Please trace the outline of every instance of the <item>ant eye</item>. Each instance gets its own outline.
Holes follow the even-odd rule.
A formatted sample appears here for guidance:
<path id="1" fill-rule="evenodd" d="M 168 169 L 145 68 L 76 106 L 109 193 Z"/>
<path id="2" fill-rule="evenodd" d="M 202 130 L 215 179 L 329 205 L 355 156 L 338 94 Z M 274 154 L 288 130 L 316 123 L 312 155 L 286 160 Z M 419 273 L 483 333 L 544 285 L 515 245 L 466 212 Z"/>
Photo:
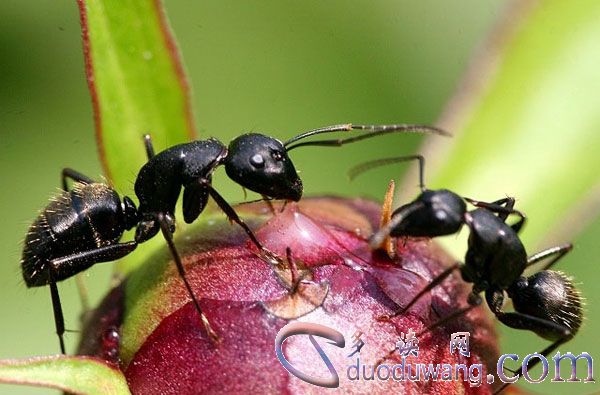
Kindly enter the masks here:
<path id="1" fill-rule="evenodd" d="M 283 156 L 281 152 L 279 151 L 272 151 L 271 155 L 274 160 L 279 161 L 283 160 Z"/>
<path id="2" fill-rule="evenodd" d="M 439 220 L 444 220 L 446 219 L 448 215 L 447 214 L 444 210 L 437 210 L 435 213 L 436 218 Z"/>
<path id="3" fill-rule="evenodd" d="M 264 167 L 264 159 L 261 154 L 256 154 L 250 158 L 250 163 L 256 168 L 260 168 Z"/>

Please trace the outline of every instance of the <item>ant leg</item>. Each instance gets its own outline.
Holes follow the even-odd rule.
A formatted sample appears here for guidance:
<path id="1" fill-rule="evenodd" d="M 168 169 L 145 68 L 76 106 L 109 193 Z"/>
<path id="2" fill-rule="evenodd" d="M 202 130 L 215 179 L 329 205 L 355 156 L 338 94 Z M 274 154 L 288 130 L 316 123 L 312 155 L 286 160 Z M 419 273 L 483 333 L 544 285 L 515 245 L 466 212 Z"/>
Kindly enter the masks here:
<path id="1" fill-rule="evenodd" d="M 511 214 L 516 214 L 521 212 L 514 209 L 515 199 L 512 197 L 503 198 L 493 202 L 487 202 L 481 201 L 466 197 L 463 198 L 472 205 L 479 208 L 484 208 L 498 214 L 499 218 L 504 219 Z"/>
<path id="2" fill-rule="evenodd" d="M 467 300 L 468 306 L 459 309 L 447 316 L 442 318 L 436 322 L 428 326 L 419 332 L 416 336 L 420 336 L 440 326 L 452 321 L 462 316 L 467 313 L 471 310 L 481 305 L 482 299 L 479 295 L 475 293 L 470 293 Z"/>
<path id="3" fill-rule="evenodd" d="M 137 242 L 128 242 L 126 243 L 120 243 L 94 249 L 73 254 L 50 261 L 53 272 L 54 278 L 61 280 L 67 278 L 88 268 L 97 263 L 106 262 L 110 262 L 118 259 L 131 253 L 137 246 Z"/>
<path id="4" fill-rule="evenodd" d="M 424 334 L 463 315 L 478 306 L 482 303 L 482 298 L 473 291 L 469 296 L 467 300 L 469 306 L 459 309 L 447 316 L 442 318 L 418 332 L 415 336 L 419 337 Z M 461 263 L 456 263 L 447 269 L 435 278 L 427 287 L 420 291 L 406 307 L 390 316 L 381 318 L 391 318 L 396 316 L 407 310 L 423 295 L 438 285 L 456 269 L 460 267 Z M 376 366 L 377 366 L 392 355 L 395 350 L 391 350 L 382 358 L 377 361 Z"/>
<path id="5" fill-rule="evenodd" d="M 90 184 L 95 182 L 95 181 L 79 172 L 73 169 L 69 168 L 64 168 L 61 173 L 61 177 L 62 187 L 64 191 L 69 191 L 67 181 L 69 179 L 73 180 L 73 181 L 85 184 Z"/>
<path id="6" fill-rule="evenodd" d="M 516 201 L 517 200 L 513 197 L 505 197 L 507 198 L 500 199 L 493 202 L 490 204 L 492 205 L 504 207 L 509 210 L 511 210 L 514 208 Z M 497 213 L 499 218 L 503 220 L 504 221 L 506 221 L 508 214 L 506 213 Z"/>
<path id="7" fill-rule="evenodd" d="M 497 318 L 504 324 L 512 328 L 517 329 L 529 330 L 534 332 L 544 330 L 560 334 L 562 339 L 571 337 L 571 331 L 566 327 L 555 323 L 551 321 L 526 314 L 517 312 L 511 312 L 507 313 L 500 311 L 493 311 Z"/>
<path id="8" fill-rule="evenodd" d="M 62 187 L 64 191 L 69 191 L 68 186 L 67 180 L 70 179 L 76 182 L 87 184 L 94 183 L 94 180 L 73 169 L 69 168 L 64 168 L 61 173 L 61 177 Z M 82 276 L 78 274 L 76 277 L 76 283 L 82 307 L 85 313 L 89 311 L 89 303 L 87 289 L 83 280 Z"/>
<path id="9" fill-rule="evenodd" d="M 50 275 L 49 284 L 54 315 L 55 323 L 56 333 L 59 339 L 60 348 L 62 354 L 66 354 L 64 339 L 65 326 L 64 325 L 64 317 L 57 285 L 51 270 L 53 269 L 49 268 Z"/>
<path id="10" fill-rule="evenodd" d="M 150 134 L 146 134 L 143 136 L 145 148 L 148 159 L 151 159 L 154 155 L 155 157 L 155 153 Z"/>
<path id="11" fill-rule="evenodd" d="M 445 136 L 451 136 L 449 133 L 439 128 L 426 125 L 394 124 L 395 125 L 362 125 L 345 124 L 341 125 L 335 125 L 306 132 L 292 138 L 284 143 L 284 146 L 288 152 L 293 149 L 303 146 L 334 146 L 336 147 L 377 136 L 396 132 L 401 133 L 428 133 L 437 134 Z M 319 134 L 342 131 L 350 131 L 353 130 L 365 130 L 369 132 L 355 137 L 304 142 L 299 143 L 288 146 L 299 140 Z"/>
<path id="12" fill-rule="evenodd" d="M 572 250 L 573 246 L 571 243 L 568 243 L 563 245 L 552 247 L 545 250 L 539 252 L 529 257 L 527 263 L 527 267 L 528 267 L 536 263 L 549 257 L 554 256 L 540 271 L 546 270 L 550 268 Z"/>
<path id="13" fill-rule="evenodd" d="M 409 156 L 404 156 L 380 159 L 366 162 L 360 164 L 350 169 L 348 173 L 350 180 L 352 180 L 359 175 L 365 172 L 374 168 L 389 164 L 409 161 L 416 160 L 419 162 L 419 186 L 422 192 L 425 190 L 424 176 L 425 158 L 421 155 L 407 155 Z"/>
<path id="14" fill-rule="evenodd" d="M 208 189 L 211 196 L 217 204 L 230 220 L 241 226 L 255 246 L 260 250 L 271 263 L 276 264 L 282 263 L 281 258 L 263 246 L 258 240 L 252 231 L 242 219 L 238 215 L 234 209 L 227 202 L 209 183 L 205 182 L 204 184 Z"/>
<path id="15" fill-rule="evenodd" d="M 529 330 L 535 333 L 543 333 L 562 338 L 571 336 L 571 332 L 568 327 L 558 324 L 550 320 L 527 314 L 516 311 L 514 312 L 504 312 L 502 308 L 504 301 L 504 291 L 498 290 L 486 290 L 486 300 L 492 312 L 503 324 L 515 329 Z"/>
<path id="16" fill-rule="evenodd" d="M 482 298 L 477 294 L 471 293 L 467 300 L 469 306 L 459 309 L 453 313 L 439 320 L 423 329 L 414 336 L 419 337 L 437 327 L 447 323 L 465 314 L 474 308 L 479 306 L 482 302 Z M 394 349 L 388 352 L 384 357 L 379 359 L 376 363 L 376 367 L 380 364 L 386 359 L 390 357 L 395 351 Z M 433 281 L 435 281 L 443 275 L 446 274 L 447 278 L 448 274 L 445 273 L 449 270 L 447 270 L 444 272 Z M 418 296 L 425 293 L 423 289 Z M 430 287 L 429 290 L 434 287 Z"/>
<path id="17" fill-rule="evenodd" d="M 504 207 L 508 209 L 513 209 L 516 201 L 517 200 L 513 197 L 507 197 L 492 202 L 488 204 Z M 472 199 L 471 199 L 471 200 L 475 201 Z"/>
<path id="18" fill-rule="evenodd" d="M 187 279 L 183 265 L 180 257 L 174 244 L 170 227 L 164 214 L 159 213 L 156 220 L 159 222 L 161 230 L 175 262 L 179 275 L 183 282 L 200 316 L 202 322 L 207 333 L 211 340 L 218 344 L 220 338 L 212 328 L 208 319 L 204 314 L 190 284 Z"/>
<path id="19" fill-rule="evenodd" d="M 451 266 L 446 269 L 435 278 L 425 287 L 415 295 L 411 301 L 404 307 L 398 310 L 394 313 L 386 318 L 392 318 L 397 316 L 409 310 L 421 297 L 444 281 L 454 270 L 459 269 L 461 264 L 457 262 Z"/>
<path id="20" fill-rule="evenodd" d="M 64 279 L 75 275 L 76 283 L 83 312 L 82 318 L 90 311 L 87 290 L 83 282 L 82 271 L 97 263 L 114 261 L 128 254 L 137 247 L 136 243 L 130 242 L 110 245 L 105 247 L 101 247 L 93 250 L 85 251 L 52 260 L 50 262 L 53 281 L 56 279 Z M 62 316 L 62 311 L 60 311 L 60 300 L 58 297 L 58 289 L 53 289 L 52 282 L 49 287 L 52 294 L 55 318 L 57 321 L 57 307 Z M 56 299 L 57 303 L 54 303 L 54 293 L 56 293 Z M 64 333 L 64 322 L 62 328 Z"/>
<path id="21" fill-rule="evenodd" d="M 490 203 L 475 200 L 470 198 L 464 197 L 465 200 L 476 207 L 486 209 L 497 214 L 500 219 L 505 222 L 509 215 L 515 215 L 519 217 L 519 220 L 514 224 L 509 226 L 517 233 L 519 232 L 525 223 L 527 218 L 522 212 L 513 208 L 515 201 L 513 197 L 506 198 Z"/>
<path id="22" fill-rule="evenodd" d="M 516 223 L 512 225 L 510 225 L 513 230 L 518 234 L 526 220 L 525 215 L 519 211 L 513 210 L 516 201 L 514 197 L 505 197 L 507 198 L 500 199 L 491 203 L 493 205 L 502 206 L 516 214 L 520 216 L 520 220 Z M 511 213 L 497 213 L 498 217 L 503 221 L 506 222 L 506 220 Z"/>
<path id="23" fill-rule="evenodd" d="M 504 302 L 504 291 L 497 290 L 493 291 L 488 290 L 486 293 L 486 298 L 488 305 L 499 321 L 508 326 L 515 329 L 530 330 L 537 334 L 542 333 L 549 334 L 558 339 L 539 353 L 545 357 L 552 352 L 559 346 L 569 340 L 572 336 L 572 332 L 568 327 L 561 325 L 549 320 L 518 312 L 511 312 L 507 313 L 502 310 L 502 306 Z M 537 359 L 527 364 L 528 370 L 533 368 L 541 361 Z M 510 383 L 505 383 L 500 387 L 493 394 L 498 394 L 507 387 Z M 523 368 L 522 367 L 516 371 L 508 370 L 512 372 L 517 376 L 521 376 Z"/>
<path id="24" fill-rule="evenodd" d="M 122 257 L 130 253 L 137 247 L 137 243 L 133 242 L 112 245 L 78 253 L 50 261 L 52 275 L 50 281 L 50 288 L 55 318 L 57 332 L 61 345 L 62 351 L 64 355 L 63 333 L 65 332 L 64 323 L 58 290 L 55 283 L 56 279 L 64 279 L 70 277 L 74 274 L 77 274 L 76 279 L 80 281 L 80 272 L 88 268 L 96 263 L 113 261 Z M 82 317 L 84 317 L 90 312 L 87 298 L 87 294 L 81 294 L 86 291 L 86 287 L 77 282 L 84 312 Z"/>
<path id="25" fill-rule="evenodd" d="M 224 213 L 225 213 L 229 220 L 236 222 L 240 226 L 242 227 L 256 247 L 262 250 L 265 249 L 255 236 L 251 229 L 247 225 L 237 214 L 233 208 L 226 201 L 214 188 L 207 183 L 206 185 L 209 189 L 209 193 Z"/>

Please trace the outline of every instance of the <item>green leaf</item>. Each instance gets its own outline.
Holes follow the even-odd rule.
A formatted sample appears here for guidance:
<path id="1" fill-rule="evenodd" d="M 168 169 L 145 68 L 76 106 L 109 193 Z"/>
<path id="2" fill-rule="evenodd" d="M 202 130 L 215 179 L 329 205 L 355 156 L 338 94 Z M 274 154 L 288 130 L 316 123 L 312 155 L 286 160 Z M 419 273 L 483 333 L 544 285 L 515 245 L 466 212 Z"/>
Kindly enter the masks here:
<path id="1" fill-rule="evenodd" d="M 98 395 L 110 394 L 114 395 L 123 394 L 130 394 L 125 378 L 120 370 L 99 359 L 88 357 L 50 356 L 48 357 L 40 357 L 18 360 L 0 360 L 0 382 L 4 383 L 29 385 L 33 386 L 53 388 L 75 394 Z"/>
<path id="2" fill-rule="evenodd" d="M 183 69 L 159 0 L 99 0 L 93 1 L 79 0 L 88 82 L 94 104 L 97 138 L 106 175 L 118 190 L 129 190 L 137 172 L 146 159 L 142 138 L 143 133 L 151 133 L 157 151 L 193 137 L 194 129 Z"/>
<path id="3" fill-rule="evenodd" d="M 161 2 L 157 0 L 79 0 L 88 83 L 94 106 L 97 139 L 105 174 L 114 187 L 122 194 L 131 194 L 136 175 L 147 159 L 142 139 L 143 134 L 150 132 L 157 152 L 167 147 L 192 139 L 195 134 L 187 86 L 182 65 L 161 6 Z M 118 269 L 124 272 L 136 267 L 158 247 L 164 245 L 164 240 L 156 238 L 119 262 Z"/>
<path id="4" fill-rule="evenodd" d="M 600 81 L 598 44 L 600 40 L 600 2 L 594 1 L 566 2 L 555 0 L 520 4 L 506 19 L 507 24 L 495 32 L 470 70 L 466 82 L 448 108 L 441 124 L 456 135 L 452 141 L 437 139 L 428 150 L 432 164 L 426 170 L 431 188 L 448 187 L 466 196 L 481 200 L 495 200 L 509 195 L 517 197 L 517 206 L 530 218 L 522 235 L 526 246 L 532 246 L 549 236 L 549 229 L 565 228 L 565 220 L 573 207 L 580 207 L 583 200 L 592 196 L 600 180 Z M 589 211 L 576 228 L 594 216 L 594 211 Z M 453 243 L 463 251 L 465 243 Z"/>

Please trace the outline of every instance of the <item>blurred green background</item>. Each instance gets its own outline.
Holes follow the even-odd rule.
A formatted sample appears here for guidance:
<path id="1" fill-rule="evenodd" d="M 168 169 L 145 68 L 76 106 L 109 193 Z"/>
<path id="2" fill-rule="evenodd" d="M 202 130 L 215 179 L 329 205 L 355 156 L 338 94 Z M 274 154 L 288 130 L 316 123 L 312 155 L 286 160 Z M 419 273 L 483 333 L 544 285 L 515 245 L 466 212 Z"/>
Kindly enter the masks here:
<path id="1" fill-rule="evenodd" d="M 250 2 L 171 0 L 165 6 L 184 59 L 193 93 L 193 105 L 200 137 L 215 136 L 225 142 L 245 131 L 263 131 L 283 139 L 312 128 L 341 122 L 370 123 L 434 123 L 452 94 L 472 54 L 503 11 L 501 2 L 474 0 L 455 2 L 423 1 L 303 1 L 256 1 Z M 0 4 L 0 175 L 3 188 L 0 199 L 4 214 L 0 234 L 0 295 L 3 317 L 0 321 L 0 358 L 11 358 L 51 354 L 58 352 L 48 289 L 26 289 L 21 279 L 19 265 L 21 242 L 29 224 L 59 185 L 60 168 L 70 166 L 96 178 L 101 172 L 94 141 L 92 110 L 84 74 L 78 11 L 74 0 L 24 2 L 4 0 Z M 304 179 L 307 194 L 329 193 L 369 196 L 380 200 L 390 177 L 401 176 L 401 170 L 391 167 L 349 184 L 345 171 L 360 160 L 414 152 L 420 140 L 418 136 L 397 136 L 339 149 L 296 150 L 292 156 Z M 588 300 L 587 321 L 580 333 L 564 350 L 600 355 L 599 325 L 600 309 L 592 303 L 600 297 L 595 263 L 600 253 L 600 220 L 575 240 L 578 248 L 559 266 L 581 282 L 581 289 Z M 504 352 L 524 353 L 543 348 L 547 343 L 530 333 L 501 329 Z M 65 281 L 60 287 L 68 328 L 77 329 L 80 307 L 74 281 Z M 85 276 L 93 301 L 97 301 L 108 287 L 111 265 L 107 263 L 88 270 Z M 227 178 L 221 168 L 215 176 L 214 185 L 232 202 L 244 200 L 242 190 Z M 597 386 L 547 384 L 529 389 L 551 393 L 591 393 Z M 1 385 L 0 393 L 48 393 L 44 390 Z M 77 334 L 68 334 L 67 350 L 75 349 Z M 120 192 L 132 195 L 132 189 Z M 527 246 L 530 252 L 538 246 Z"/>

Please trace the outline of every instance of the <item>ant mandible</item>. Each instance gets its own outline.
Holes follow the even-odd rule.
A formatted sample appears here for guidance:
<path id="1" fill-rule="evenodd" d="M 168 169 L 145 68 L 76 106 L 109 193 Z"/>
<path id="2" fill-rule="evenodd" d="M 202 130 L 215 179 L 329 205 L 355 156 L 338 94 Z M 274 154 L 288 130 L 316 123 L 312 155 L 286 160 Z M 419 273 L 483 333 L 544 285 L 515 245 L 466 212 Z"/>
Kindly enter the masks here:
<path id="1" fill-rule="evenodd" d="M 480 293 L 484 291 L 486 302 L 499 321 L 511 328 L 529 330 L 552 343 L 539 353 L 545 357 L 573 337 L 580 328 L 583 316 L 581 296 L 570 279 L 563 273 L 549 269 L 573 248 L 570 243 L 546 249 L 528 257 L 518 234 L 525 221 L 525 216 L 514 208 L 515 198 L 506 198 L 490 203 L 464 198 L 446 189 L 429 190 L 424 187 L 424 158 L 419 155 L 410 156 L 382 159 L 363 163 L 350 171 L 351 178 L 365 171 L 385 164 L 416 160 L 419 164 L 421 194 L 413 201 L 400 207 L 393 213 L 390 221 L 370 238 L 370 244 L 373 249 L 379 248 L 388 236 L 401 237 L 433 237 L 457 233 L 464 223 L 470 230 L 467 250 L 464 263 L 457 263 L 440 273 L 405 306 L 393 314 L 382 318 L 389 319 L 407 311 L 424 295 L 437 286 L 455 270 L 459 270 L 464 281 L 473 284 L 473 288 L 467 299 L 468 307 L 462 308 L 432 324 L 420 332 L 420 335 L 461 316 L 482 303 Z M 539 272 L 527 277 L 522 273 L 532 265 L 548 258 L 552 258 Z M 505 294 L 512 300 L 515 312 L 503 312 Z M 513 226 L 506 223 L 507 216 L 515 214 L 520 218 Z M 465 201 L 478 208 L 467 212 Z M 540 360 L 534 360 L 527 368 L 533 368 Z M 495 393 L 502 391 L 508 384 L 503 384 Z M 515 374 L 522 374 L 522 367 Z"/>

